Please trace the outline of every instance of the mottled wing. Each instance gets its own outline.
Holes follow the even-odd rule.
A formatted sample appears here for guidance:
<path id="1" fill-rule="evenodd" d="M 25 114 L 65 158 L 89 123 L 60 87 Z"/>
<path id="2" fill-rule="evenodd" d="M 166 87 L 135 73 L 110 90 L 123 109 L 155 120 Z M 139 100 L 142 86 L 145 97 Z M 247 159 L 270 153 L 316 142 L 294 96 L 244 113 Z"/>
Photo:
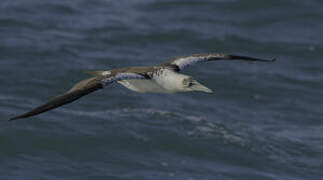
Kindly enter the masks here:
<path id="1" fill-rule="evenodd" d="M 115 75 L 111 76 L 110 74 L 108 78 L 105 78 L 101 81 L 106 85 L 107 85 L 114 82 L 123 80 L 136 79 L 145 79 L 149 78 L 148 75 L 144 74 L 140 73 L 142 74 L 130 72 L 125 72 L 121 73 L 116 73 Z"/>
<path id="2" fill-rule="evenodd" d="M 63 105 L 70 103 L 84 96 L 97 90 L 101 89 L 106 85 L 116 81 L 130 79 L 145 79 L 146 77 L 142 75 L 134 73 L 117 73 L 114 75 L 102 76 L 98 76 L 94 77 L 81 81 L 72 87 L 70 90 L 63 94 L 55 97 L 44 104 L 28 112 L 14 117 L 9 120 L 13 120 L 30 117 L 56 108 Z"/>
<path id="3" fill-rule="evenodd" d="M 245 56 L 239 56 L 226 54 L 216 53 L 211 53 L 207 54 L 195 54 L 195 55 L 179 57 L 168 61 L 162 65 L 168 66 L 172 66 L 178 71 L 180 71 L 189 66 L 197 63 L 210 61 L 221 60 L 235 60 L 254 61 L 271 62 L 275 61 L 275 59 L 271 59 L 271 60 L 257 58 Z"/>

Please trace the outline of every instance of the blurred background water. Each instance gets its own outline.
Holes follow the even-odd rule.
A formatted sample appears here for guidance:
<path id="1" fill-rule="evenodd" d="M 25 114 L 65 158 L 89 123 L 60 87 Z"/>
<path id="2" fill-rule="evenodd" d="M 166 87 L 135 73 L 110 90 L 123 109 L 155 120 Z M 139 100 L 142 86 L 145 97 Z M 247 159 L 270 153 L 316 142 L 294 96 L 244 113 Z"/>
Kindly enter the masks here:
<path id="1" fill-rule="evenodd" d="M 0 9 L 0 179 L 123 179 L 230 180 L 236 179 L 275 180 L 323 179 L 323 124 L 322 120 L 323 80 L 323 35 L 323 2 L 318 0 L 292 0 L 278 1 L 256 0 L 203 0 L 199 1 L 183 0 L 136 0 L 132 1 L 86 0 L 52 1 L 48 0 L 0 0 Z M 215 91 L 212 95 L 198 92 L 168 95 L 162 94 L 139 94 L 128 90 L 117 84 L 83 98 L 74 103 L 35 117 L 13 122 L 7 122 L 9 117 L 27 111 L 70 88 L 75 82 L 88 77 L 81 71 L 108 69 L 138 65 L 154 65 L 173 57 L 208 52 L 219 52 L 267 58 L 277 57 L 278 61 L 271 63 L 228 62 L 222 61 L 199 64 L 183 72 L 192 75 Z"/>

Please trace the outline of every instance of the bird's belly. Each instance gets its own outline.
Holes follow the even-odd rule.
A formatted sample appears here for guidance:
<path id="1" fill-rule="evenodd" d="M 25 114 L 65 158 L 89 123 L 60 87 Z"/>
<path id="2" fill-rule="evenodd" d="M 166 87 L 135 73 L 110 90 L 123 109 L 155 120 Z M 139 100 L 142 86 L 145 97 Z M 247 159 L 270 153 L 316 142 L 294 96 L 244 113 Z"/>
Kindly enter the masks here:
<path id="1" fill-rule="evenodd" d="M 170 93 L 156 82 L 157 81 L 151 80 L 123 80 L 117 82 L 119 83 L 125 87 L 129 89 L 137 92 L 146 93 L 150 92 L 151 93 Z"/>

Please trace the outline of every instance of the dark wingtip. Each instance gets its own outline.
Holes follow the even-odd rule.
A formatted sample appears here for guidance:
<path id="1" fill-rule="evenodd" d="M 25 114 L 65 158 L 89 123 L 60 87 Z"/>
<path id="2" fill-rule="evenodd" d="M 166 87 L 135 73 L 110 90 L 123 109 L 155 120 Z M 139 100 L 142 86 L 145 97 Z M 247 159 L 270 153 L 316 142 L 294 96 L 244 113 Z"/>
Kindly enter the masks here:
<path id="1" fill-rule="evenodd" d="M 19 116 L 16 116 L 11 118 L 7 121 L 13 121 L 14 120 L 21 119 L 23 117 Z"/>
<path id="2" fill-rule="evenodd" d="M 240 58 L 240 60 L 255 61 L 269 62 L 273 62 L 276 61 L 276 58 L 271 59 L 267 59 L 257 58 L 246 56 L 231 55 L 227 55 L 227 56 L 226 58 L 234 60 L 239 60 Z"/>

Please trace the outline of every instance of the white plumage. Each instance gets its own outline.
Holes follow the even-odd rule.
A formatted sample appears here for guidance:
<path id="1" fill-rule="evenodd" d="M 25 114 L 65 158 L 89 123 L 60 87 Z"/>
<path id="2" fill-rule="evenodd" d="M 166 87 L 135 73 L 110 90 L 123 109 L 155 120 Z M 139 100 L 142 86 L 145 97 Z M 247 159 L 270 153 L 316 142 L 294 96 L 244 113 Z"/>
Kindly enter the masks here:
<path id="1" fill-rule="evenodd" d="M 189 89 L 183 88 L 183 80 L 186 78 L 190 78 L 189 76 L 178 73 L 175 72 L 167 69 L 161 69 L 153 75 L 151 79 L 132 80 L 125 80 L 119 81 L 117 82 L 121 84 L 125 87 L 131 90 L 142 93 L 173 93 L 185 91 L 190 91 Z"/>
<path id="2" fill-rule="evenodd" d="M 255 61 L 272 62 L 276 59 L 268 60 L 243 56 L 238 56 L 214 53 L 208 54 L 200 54 L 176 58 L 160 65 L 143 67 L 133 67 L 101 71 L 86 72 L 95 76 L 94 77 L 80 81 L 64 94 L 57 96 L 46 103 L 28 112 L 9 119 L 12 120 L 25 118 L 39 114 L 72 102 L 86 95 L 102 88 L 114 82 L 117 82 L 129 89 L 137 92 L 146 93 L 148 92 L 153 93 L 170 93 L 194 91 L 200 91 L 209 93 L 213 91 L 195 80 L 193 77 L 178 73 L 184 68 L 197 63 L 202 62 L 220 60 L 238 60 Z"/>

